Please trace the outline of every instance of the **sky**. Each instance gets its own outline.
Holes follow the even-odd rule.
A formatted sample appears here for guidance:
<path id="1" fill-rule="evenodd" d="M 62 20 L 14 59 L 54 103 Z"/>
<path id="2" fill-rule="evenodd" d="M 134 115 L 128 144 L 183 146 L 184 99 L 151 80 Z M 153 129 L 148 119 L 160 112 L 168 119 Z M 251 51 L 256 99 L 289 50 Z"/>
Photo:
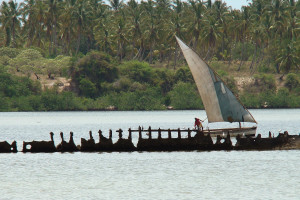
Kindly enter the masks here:
<path id="1" fill-rule="evenodd" d="M 234 9 L 239 9 L 243 6 L 248 5 L 248 3 L 251 1 L 247 0 L 223 0 L 223 2 L 226 2 L 227 6 L 230 6 Z M 15 0 L 18 2 L 22 2 L 22 0 Z M 1 5 L 3 1 L 3 0 L 0 0 Z M 5 0 L 7 2 L 10 0 Z M 125 1 L 126 3 L 126 0 Z"/>

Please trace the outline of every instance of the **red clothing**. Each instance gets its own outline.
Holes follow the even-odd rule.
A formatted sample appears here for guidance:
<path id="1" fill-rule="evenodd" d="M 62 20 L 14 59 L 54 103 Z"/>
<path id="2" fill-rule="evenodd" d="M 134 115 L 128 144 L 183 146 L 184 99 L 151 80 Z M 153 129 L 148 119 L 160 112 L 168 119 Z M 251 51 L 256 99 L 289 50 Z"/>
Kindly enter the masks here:
<path id="1" fill-rule="evenodd" d="M 200 119 L 196 118 L 195 117 L 195 122 L 194 127 L 199 129 L 199 128 L 203 129 L 203 127 Z"/>
<path id="2" fill-rule="evenodd" d="M 195 122 L 194 126 L 196 127 L 197 125 L 199 127 L 201 123 L 200 120 L 201 119 L 195 118 Z"/>

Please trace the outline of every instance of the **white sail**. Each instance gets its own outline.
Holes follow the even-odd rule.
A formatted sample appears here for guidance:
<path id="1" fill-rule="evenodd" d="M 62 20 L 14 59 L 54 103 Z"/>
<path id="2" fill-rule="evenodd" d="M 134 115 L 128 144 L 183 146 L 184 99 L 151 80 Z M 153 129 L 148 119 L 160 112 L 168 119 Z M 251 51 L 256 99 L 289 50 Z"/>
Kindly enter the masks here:
<path id="1" fill-rule="evenodd" d="M 249 112 L 237 99 L 231 91 L 223 82 L 215 72 L 200 58 L 198 54 L 185 44 L 177 37 L 176 38 L 178 43 L 182 51 L 190 69 L 196 84 L 199 92 L 206 111 L 209 122 L 252 122 L 257 123 L 253 117 Z"/>

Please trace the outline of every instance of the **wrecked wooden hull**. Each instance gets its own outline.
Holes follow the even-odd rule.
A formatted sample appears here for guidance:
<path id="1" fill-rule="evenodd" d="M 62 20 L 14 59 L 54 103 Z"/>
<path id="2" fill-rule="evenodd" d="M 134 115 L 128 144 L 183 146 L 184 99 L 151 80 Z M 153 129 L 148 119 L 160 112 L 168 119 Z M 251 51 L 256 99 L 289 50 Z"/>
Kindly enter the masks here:
<path id="1" fill-rule="evenodd" d="M 237 142 L 234 146 L 231 140 L 232 136 L 228 131 L 227 134 L 217 135 L 215 143 L 213 140 L 210 132 L 207 132 L 198 130 L 194 136 L 190 135 L 192 130 L 188 130 L 187 138 L 182 138 L 181 133 L 185 131 L 180 129 L 174 130 L 168 129 L 168 138 L 162 138 L 161 135 L 162 129 L 158 129 L 158 138 L 152 138 L 153 131 L 149 127 L 148 134 L 148 138 L 142 138 L 142 129 L 139 127 L 139 137 L 136 147 L 132 141 L 132 133 L 134 130 L 129 129 L 128 138 L 123 138 L 121 129 L 118 130 L 119 134 L 119 138 L 117 142 L 113 143 L 112 140 L 112 131 L 110 130 L 109 138 L 105 138 L 99 130 L 99 143 L 95 143 L 91 131 L 89 140 L 82 138 L 81 141 L 81 145 L 75 145 L 73 138 L 73 132 L 70 132 L 70 138 L 69 142 L 64 141 L 63 134 L 62 132 L 60 133 L 62 141 L 56 148 L 53 139 L 53 134 L 51 131 L 51 141 L 41 141 L 23 142 L 23 152 L 32 152 L 36 153 L 49 152 L 73 152 L 77 151 L 84 152 L 112 152 L 155 151 L 212 151 L 249 150 L 285 150 L 300 149 L 300 135 L 289 135 L 287 132 L 281 133 L 276 137 L 272 137 L 270 132 L 268 138 L 262 138 L 260 134 L 255 137 L 246 137 L 242 135 L 238 135 L 235 138 Z M 0 146 L 0 153 L 9 152 L 16 152 L 16 142 L 13 142 L 11 146 L 8 142 L 2 142 Z M 178 135 L 176 138 L 172 137 L 172 131 L 177 131 Z M 25 146 L 30 145 L 30 150 Z"/>

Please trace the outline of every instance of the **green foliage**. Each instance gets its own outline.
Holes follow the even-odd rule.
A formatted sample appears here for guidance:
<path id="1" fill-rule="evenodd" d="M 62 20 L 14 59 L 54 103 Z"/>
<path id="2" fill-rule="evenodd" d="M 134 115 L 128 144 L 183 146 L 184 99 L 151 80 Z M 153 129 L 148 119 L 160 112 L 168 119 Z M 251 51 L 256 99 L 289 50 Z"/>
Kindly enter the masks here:
<path id="1" fill-rule="evenodd" d="M 263 73 L 269 73 L 274 72 L 274 68 L 268 67 L 266 65 L 262 64 L 263 65 L 258 66 L 258 72 Z"/>
<path id="2" fill-rule="evenodd" d="M 75 71 L 73 79 L 75 80 L 80 90 L 80 95 L 90 94 L 89 92 L 87 93 L 81 89 L 85 88 L 86 90 L 86 85 L 82 86 L 81 87 L 81 83 L 86 84 L 90 84 L 85 81 L 82 82 L 82 79 L 87 79 L 96 87 L 96 91 L 95 96 L 99 96 L 103 90 L 102 84 L 105 82 L 112 82 L 118 77 L 118 73 L 117 68 L 112 65 L 113 62 L 110 56 L 102 52 L 95 52 L 95 51 L 88 54 L 82 58 L 77 62 Z"/>
<path id="3" fill-rule="evenodd" d="M 176 82 L 180 82 L 178 81 L 184 82 L 188 82 L 193 83 L 194 81 L 193 77 L 192 76 L 191 72 L 188 66 L 184 66 L 179 68 L 178 68 L 175 73 L 175 78 Z"/>
<path id="4" fill-rule="evenodd" d="M 41 87 L 39 83 L 31 81 L 31 80 L 25 77 L 21 77 L 13 76 L 5 72 L 0 72 L 0 95 L 1 95 L 5 97 L 12 97 L 27 96 L 33 94 L 39 94 L 41 90 Z"/>
<path id="5" fill-rule="evenodd" d="M 163 105 L 162 104 L 162 97 L 159 88 L 150 87 L 144 90 L 139 90 L 132 92 L 128 91 L 130 92 L 111 93 L 103 97 L 101 97 L 101 101 L 105 103 L 103 104 L 107 107 L 111 105 L 115 106 L 118 110 L 151 110 L 164 109 Z"/>
<path id="6" fill-rule="evenodd" d="M 290 91 L 298 87 L 300 87 L 300 82 L 299 78 L 296 74 L 292 73 L 289 73 L 287 76 L 285 81 L 285 85 Z"/>
<path id="7" fill-rule="evenodd" d="M 79 89 L 80 89 L 82 95 L 87 97 L 91 97 L 91 98 L 95 97 L 97 93 L 97 89 L 94 83 L 89 80 L 85 78 L 82 78 L 80 81 L 79 85 Z"/>
<path id="8" fill-rule="evenodd" d="M 176 73 L 174 77 L 174 72 L 170 70 L 164 69 L 157 69 L 155 74 L 153 78 L 157 84 L 161 89 L 161 90 L 164 95 L 168 93 L 172 88 L 174 84 L 180 78 L 184 78 L 183 76 L 181 77 L 176 77 Z M 185 74 L 181 74 L 183 75 Z"/>
<path id="9" fill-rule="evenodd" d="M 257 74 L 259 75 L 254 75 L 255 83 L 255 87 L 257 87 L 261 90 L 260 91 L 266 92 L 267 91 L 276 91 L 276 82 L 274 77 L 270 74 Z"/>
<path id="10" fill-rule="evenodd" d="M 248 61 L 250 57 L 253 53 L 255 47 L 254 46 L 252 43 L 237 43 L 232 50 L 232 58 L 235 60 L 240 60 L 242 55 L 243 55 L 242 60 L 244 61 Z"/>
<path id="11" fill-rule="evenodd" d="M 6 55 L 1 55 L 0 58 L 0 65 L 4 65 L 4 66 L 8 65 L 11 58 L 10 58 Z"/>
<path id="12" fill-rule="evenodd" d="M 47 90 L 41 94 L 41 103 L 42 103 L 45 110 L 48 111 L 68 110 L 76 110 L 80 108 L 80 106 L 75 97 L 73 93 L 69 92 L 63 92 L 59 94 L 54 90 Z"/>
<path id="13" fill-rule="evenodd" d="M 1 57 L 4 56 L 6 56 L 12 59 L 16 57 L 20 52 L 20 49 L 5 47 L 1 47 L 0 49 L 0 53 Z"/>
<path id="14" fill-rule="evenodd" d="M 190 83 L 178 82 L 174 87 L 172 91 L 169 93 L 170 97 L 170 101 L 171 101 L 170 105 L 171 105 L 176 109 L 203 109 L 203 106 L 199 95 L 196 90 L 195 85 L 193 85 Z"/>
<path id="15" fill-rule="evenodd" d="M 153 67 L 152 69 L 149 64 L 145 62 L 141 62 L 133 60 L 133 61 L 124 62 L 123 64 L 119 66 L 120 74 L 121 75 L 126 76 L 132 80 L 135 81 L 142 83 L 148 83 L 153 84 L 154 81 L 152 79 L 154 76 L 155 71 L 154 73 Z"/>

